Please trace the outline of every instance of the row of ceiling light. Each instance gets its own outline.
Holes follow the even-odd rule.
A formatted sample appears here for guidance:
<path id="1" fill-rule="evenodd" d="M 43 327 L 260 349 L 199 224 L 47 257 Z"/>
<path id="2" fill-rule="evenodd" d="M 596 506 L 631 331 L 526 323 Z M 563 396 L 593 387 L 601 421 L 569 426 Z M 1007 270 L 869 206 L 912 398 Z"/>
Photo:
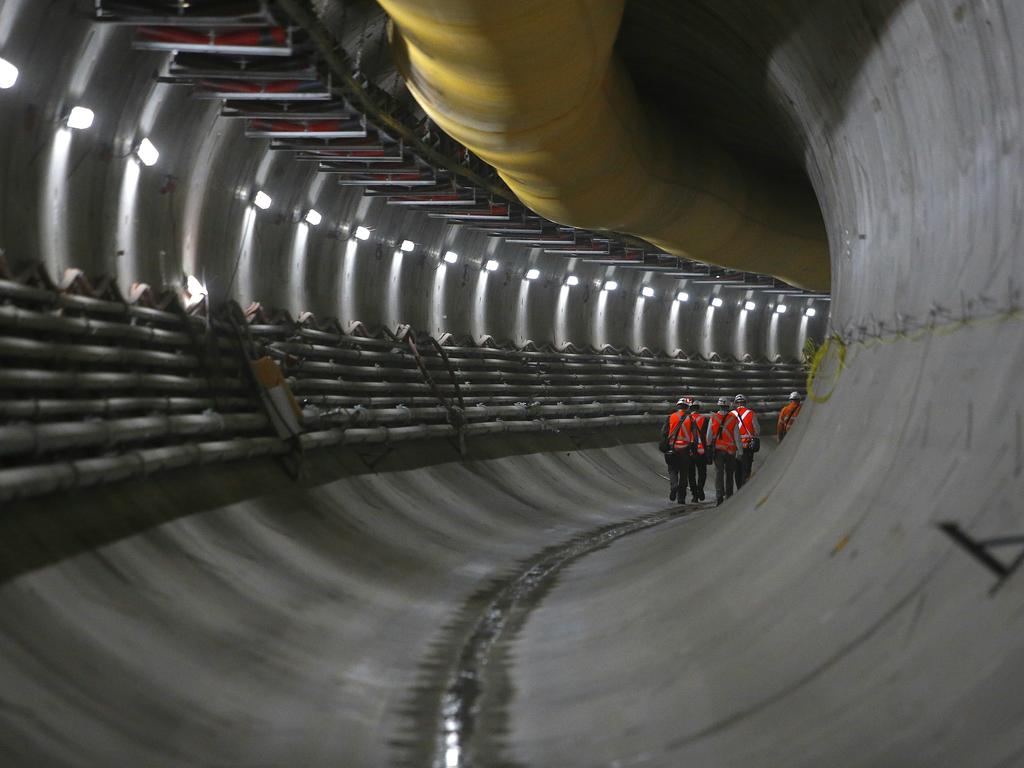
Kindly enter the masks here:
<path id="1" fill-rule="evenodd" d="M 262 210 L 266 210 L 272 205 L 272 198 L 262 190 L 258 190 L 252 198 L 254 205 Z M 312 226 L 318 226 L 323 220 L 322 214 L 315 209 L 310 208 L 303 219 L 307 223 Z M 359 224 L 352 232 L 352 236 L 358 240 L 365 241 L 370 239 L 373 230 Z M 398 250 L 405 253 L 409 253 L 415 250 L 416 245 L 412 240 L 404 239 L 398 245 Z M 454 264 L 458 262 L 459 256 L 455 251 L 447 250 L 442 257 L 443 261 L 448 264 Z M 490 259 L 483 263 L 483 268 L 487 271 L 496 271 L 501 267 L 496 259 Z M 525 279 L 532 280 L 540 279 L 540 270 L 531 267 L 524 275 Z M 579 284 L 579 279 L 574 275 L 569 275 L 564 283 L 569 286 L 575 286 Z M 610 290 L 614 290 L 617 285 L 612 281 Z"/>
<path id="2" fill-rule="evenodd" d="M 68 113 L 65 122 L 69 129 L 85 130 L 91 127 L 96 115 L 89 107 L 76 105 Z M 161 154 L 148 137 L 143 137 L 135 149 L 135 153 L 141 163 L 150 167 L 156 164 Z M 17 67 L 5 59 L 0 58 L 0 89 L 10 89 L 17 82 L 19 71 Z M 268 210 L 274 201 L 264 190 L 258 190 L 252 198 L 253 204 L 261 210 Z M 311 226 L 318 226 L 322 220 L 322 214 L 310 207 L 303 220 Z M 357 226 L 353 233 L 356 240 L 367 241 L 371 235 L 371 230 L 364 226 Z M 415 250 L 415 243 L 405 238 L 399 245 L 399 250 L 407 253 Z M 603 291 L 612 292 L 619 288 L 618 281 L 606 280 L 601 286 Z M 497 271 L 500 267 L 499 262 L 490 258 L 482 265 L 486 271 Z M 457 263 L 459 256 L 453 251 L 447 250 L 442 259 L 449 264 Z M 524 275 L 525 279 L 534 280 L 540 278 L 540 270 L 531 267 Z M 653 298 L 656 294 L 651 286 L 643 286 L 640 294 L 645 298 Z M 563 284 L 572 287 L 579 285 L 579 277 L 569 274 Z M 709 302 L 714 309 L 724 306 L 724 299 L 714 296 Z M 686 292 L 678 292 L 674 301 L 686 303 L 691 296 Z M 742 303 L 745 311 L 753 311 L 758 307 L 754 301 L 748 300 Z M 788 310 L 788 305 L 780 303 L 775 306 L 775 314 L 785 314 Z M 814 317 L 817 311 L 810 306 L 804 313 L 807 317 Z M 199 284 L 196 280 L 195 290 L 189 292 L 199 295 Z"/>
<path id="3" fill-rule="evenodd" d="M 254 205 L 262 210 L 267 210 L 272 203 L 272 198 L 262 190 L 258 190 L 252 198 Z M 369 241 L 373 230 L 359 224 L 351 235 L 361 241 Z M 316 209 L 310 208 L 303 220 L 312 226 L 320 225 L 323 217 Z M 404 239 L 399 243 L 398 250 L 407 253 L 414 251 L 417 246 L 412 240 Z M 446 264 L 456 264 L 460 256 L 452 250 L 447 250 L 441 257 Z M 614 280 L 606 280 L 601 285 L 601 290 L 611 293 L 619 289 L 619 283 Z M 494 259 L 489 259 L 482 264 L 484 270 L 492 272 L 500 269 L 500 263 Z M 531 267 L 524 275 L 524 279 L 533 280 L 540 279 L 540 270 Z M 640 293 L 644 298 L 654 298 L 657 294 L 651 286 L 642 286 Z M 569 274 L 563 284 L 570 287 L 579 285 L 579 277 Z M 690 301 L 690 294 L 684 291 L 677 293 L 674 301 L 684 303 Z M 748 300 L 740 303 L 745 311 L 752 311 L 757 309 L 756 301 Z M 710 298 L 710 306 L 717 308 L 724 306 L 724 300 L 718 296 Z M 787 304 L 779 303 L 773 308 L 776 314 L 786 314 L 789 308 Z M 817 311 L 812 307 L 808 307 L 804 313 L 807 317 L 814 317 Z"/>
<path id="4" fill-rule="evenodd" d="M 77 105 L 71 108 L 64 119 L 66 127 L 73 130 L 87 130 L 94 124 L 95 114 L 93 110 L 85 106 Z M 149 138 L 142 138 L 135 150 L 135 154 L 142 163 L 147 166 L 154 166 L 159 158 L 159 152 L 155 146 Z M 0 56 L 0 89 L 10 89 L 16 84 L 19 74 L 19 69 L 13 64 Z"/>

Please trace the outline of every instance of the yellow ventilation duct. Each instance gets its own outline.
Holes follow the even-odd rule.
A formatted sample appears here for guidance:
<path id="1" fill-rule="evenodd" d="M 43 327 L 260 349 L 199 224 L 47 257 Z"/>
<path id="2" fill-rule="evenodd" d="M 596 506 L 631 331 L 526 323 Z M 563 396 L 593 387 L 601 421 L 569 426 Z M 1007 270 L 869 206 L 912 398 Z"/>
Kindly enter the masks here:
<path id="1" fill-rule="evenodd" d="M 552 221 L 583 228 L 633 234 L 672 254 L 740 270 L 768 273 L 799 286 L 821 291 L 829 287 L 829 263 L 824 228 L 816 201 L 807 187 L 746 173 L 725 149 L 660 116 L 639 101 L 629 77 L 613 49 L 625 0 L 378 0 L 393 19 L 392 42 L 397 62 L 414 97 L 441 128 L 493 166 L 524 204 Z"/>

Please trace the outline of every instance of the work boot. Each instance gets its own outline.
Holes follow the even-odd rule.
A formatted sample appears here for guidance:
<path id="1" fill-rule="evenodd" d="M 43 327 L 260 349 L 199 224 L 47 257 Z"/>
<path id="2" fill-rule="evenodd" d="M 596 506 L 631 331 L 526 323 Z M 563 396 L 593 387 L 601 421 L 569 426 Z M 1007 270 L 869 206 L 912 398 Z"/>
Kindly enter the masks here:
<path id="1" fill-rule="evenodd" d="M 677 490 L 676 488 L 672 488 L 669 495 L 670 501 L 675 501 L 677 496 Z"/>
<path id="2" fill-rule="evenodd" d="M 703 490 L 703 489 L 699 491 L 699 499 L 702 503 L 705 499 L 705 494 Z"/>
<path id="3" fill-rule="evenodd" d="M 723 503 L 724 499 L 723 497 L 717 497 L 716 500 L 716 507 L 721 505 Z"/>

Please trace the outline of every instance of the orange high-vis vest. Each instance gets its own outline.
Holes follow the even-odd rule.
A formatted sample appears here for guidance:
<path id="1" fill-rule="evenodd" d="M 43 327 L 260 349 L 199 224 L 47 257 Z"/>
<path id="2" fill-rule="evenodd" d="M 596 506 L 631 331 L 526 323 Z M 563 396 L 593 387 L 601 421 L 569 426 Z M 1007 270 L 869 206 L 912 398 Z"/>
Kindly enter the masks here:
<path id="1" fill-rule="evenodd" d="M 731 412 L 739 419 L 739 424 L 741 441 L 744 448 L 748 448 L 753 444 L 753 439 L 757 436 L 754 430 L 753 422 L 754 418 L 754 412 L 743 406 L 739 406 Z"/>
<path id="2" fill-rule="evenodd" d="M 801 408 L 801 403 L 797 402 L 789 402 L 782 410 L 779 414 L 777 431 L 780 436 L 786 434 L 790 429 Z"/>
<path id="3" fill-rule="evenodd" d="M 733 436 L 735 425 L 739 422 L 735 412 L 730 412 L 724 415 L 716 412 L 712 416 L 712 425 L 711 430 L 716 450 L 721 450 L 730 454 L 736 454 L 738 447 Z"/>
<path id="4" fill-rule="evenodd" d="M 691 414 L 688 422 L 684 424 L 684 429 L 689 430 L 689 442 L 697 444 L 697 453 L 704 456 L 706 449 L 706 434 L 705 429 L 706 421 L 706 417 L 699 414 Z M 700 439 L 697 438 L 699 433 Z"/>
<path id="5" fill-rule="evenodd" d="M 680 425 L 680 418 L 684 418 L 689 414 L 684 410 L 674 412 L 670 415 L 669 424 L 669 440 L 675 434 L 675 439 L 670 446 L 673 450 L 678 451 L 685 450 L 690 443 L 690 435 L 686 424 Z"/>

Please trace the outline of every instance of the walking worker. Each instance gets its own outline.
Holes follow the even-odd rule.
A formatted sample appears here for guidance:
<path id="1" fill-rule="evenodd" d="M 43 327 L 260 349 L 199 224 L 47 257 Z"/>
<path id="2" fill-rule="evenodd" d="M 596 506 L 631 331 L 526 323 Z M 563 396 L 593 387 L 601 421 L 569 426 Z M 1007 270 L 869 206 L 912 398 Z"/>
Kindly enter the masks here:
<path id="1" fill-rule="evenodd" d="M 688 432 L 690 437 L 691 451 L 691 459 L 688 470 L 689 485 L 694 501 L 704 501 L 708 462 L 712 454 L 711 442 L 708 438 L 708 418 L 699 413 L 700 403 L 693 399 L 689 406 Z"/>
<path id="2" fill-rule="evenodd" d="M 690 464 L 694 461 L 692 441 L 693 437 L 692 423 L 689 410 L 694 401 L 688 397 L 681 397 L 676 403 L 676 409 L 666 420 L 663 426 L 660 445 L 668 469 L 670 485 L 670 500 L 685 503 L 687 481 L 689 476 Z"/>
<path id="3" fill-rule="evenodd" d="M 789 402 L 781 411 L 778 418 L 777 429 L 777 438 L 780 443 L 790 430 L 801 409 L 802 403 L 802 398 L 799 392 L 793 391 L 789 397 Z"/>
<path id="4" fill-rule="evenodd" d="M 752 471 L 753 455 L 760 449 L 760 429 L 758 420 L 755 412 L 747 407 L 745 395 L 737 394 L 734 399 L 734 408 L 731 413 L 735 414 L 738 421 L 741 440 L 741 450 L 738 456 L 736 476 L 736 484 L 738 489 L 750 478 Z"/>
<path id="5" fill-rule="evenodd" d="M 737 467 L 737 452 L 741 442 L 738 417 L 729 410 L 729 400 L 725 397 L 719 397 L 717 411 L 712 415 L 709 430 L 710 441 L 713 446 L 715 473 L 716 506 L 722 504 L 725 498 L 731 497 L 734 490 L 734 483 Z"/>

